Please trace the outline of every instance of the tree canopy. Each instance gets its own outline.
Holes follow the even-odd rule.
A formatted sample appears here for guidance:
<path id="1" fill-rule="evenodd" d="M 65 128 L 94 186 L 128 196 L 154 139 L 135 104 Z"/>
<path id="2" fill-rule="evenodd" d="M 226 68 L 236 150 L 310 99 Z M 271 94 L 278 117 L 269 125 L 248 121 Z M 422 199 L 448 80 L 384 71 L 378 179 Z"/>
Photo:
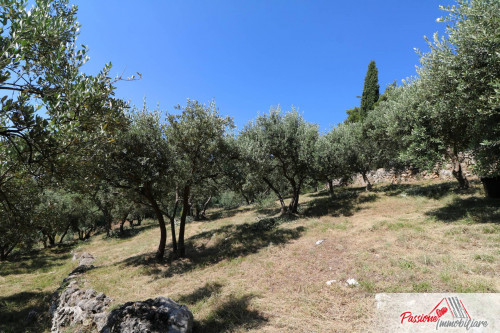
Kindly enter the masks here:
<path id="1" fill-rule="evenodd" d="M 375 60 L 369 63 L 364 83 L 360 106 L 347 111 L 347 120 L 320 134 L 318 126 L 309 122 L 294 108 L 282 110 L 279 106 L 249 122 L 241 131 L 235 133 L 232 118 L 221 115 L 214 101 L 205 104 L 189 98 L 184 106 L 176 105 L 174 112 L 132 107 L 114 96 L 116 78 L 109 77 L 110 63 L 94 76 L 83 73 L 82 67 L 88 59 L 87 47 L 76 45 L 79 27 L 76 20 L 77 8 L 64 0 L 39 0 L 29 9 L 26 0 L 4 0 L 0 9 L 0 91 L 5 94 L 0 98 L 0 259 L 4 259 L 15 249 L 27 249 L 36 244 L 54 246 L 65 239 L 85 239 L 101 231 L 107 236 L 113 236 L 113 223 L 119 222 L 122 235 L 125 221 L 141 220 L 145 213 L 158 221 L 160 239 L 156 254 L 157 259 L 164 259 L 167 242 L 167 222 L 170 226 L 173 257 L 186 257 L 185 233 L 189 219 L 205 219 L 211 202 L 252 203 L 262 198 L 276 197 L 282 214 L 301 214 L 299 200 L 304 191 L 327 184 L 333 193 L 334 183 L 341 186 L 357 175 L 364 179 L 367 189 L 371 188 L 370 172 L 381 167 L 396 173 L 411 169 L 439 170 L 448 165 L 461 188 L 468 188 L 468 179 L 464 171 L 465 163 L 473 164 L 470 171 L 483 178 L 500 177 L 500 52 L 500 3 L 495 0 L 458 0 L 458 5 L 441 8 L 448 14 L 441 19 L 448 25 L 445 34 L 428 40 L 429 52 L 419 53 L 421 64 L 415 76 L 404 80 L 402 85 L 390 84 L 381 97 Z"/>

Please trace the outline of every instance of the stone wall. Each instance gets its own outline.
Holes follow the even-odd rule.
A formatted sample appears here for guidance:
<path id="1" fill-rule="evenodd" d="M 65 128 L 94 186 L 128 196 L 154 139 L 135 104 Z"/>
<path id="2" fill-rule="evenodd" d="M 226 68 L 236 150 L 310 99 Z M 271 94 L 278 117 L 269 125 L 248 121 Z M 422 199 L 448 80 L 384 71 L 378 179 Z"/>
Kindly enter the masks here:
<path id="1" fill-rule="evenodd" d="M 73 331 L 98 332 L 102 333 L 163 332 L 191 332 L 193 323 L 193 315 L 187 307 L 178 304 L 169 298 L 161 297 L 144 301 L 129 302 L 108 313 L 113 300 L 102 293 L 99 293 L 92 289 L 84 289 L 79 286 L 84 280 L 84 273 L 94 268 L 95 257 L 88 253 L 77 253 L 73 256 L 73 260 L 78 260 L 79 264 L 64 280 L 59 290 L 55 293 L 49 310 L 52 320 L 51 333 L 59 333 Z"/>
<path id="2" fill-rule="evenodd" d="M 403 171 L 398 174 L 391 170 L 386 170 L 382 168 L 372 171 L 367 176 L 371 184 L 384 183 L 392 183 L 394 184 L 428 179 L 451 180 L 455 180 L 451 170 L 452 168 L 450 164 L 449 168 L 440 170 L 435 172 L 426 172 L 428 171 L 416 172 L 409 170 Z M 366 185 L 361 174 L 356 174 L 353 179 L 353 185 L 365 186 Z M 468 169 L 463 170 L 465 176 L 469 179 L 477 178 L 470 173 Z M 337 180 L 333 185 L 338 185 L 339 181 Z"/>

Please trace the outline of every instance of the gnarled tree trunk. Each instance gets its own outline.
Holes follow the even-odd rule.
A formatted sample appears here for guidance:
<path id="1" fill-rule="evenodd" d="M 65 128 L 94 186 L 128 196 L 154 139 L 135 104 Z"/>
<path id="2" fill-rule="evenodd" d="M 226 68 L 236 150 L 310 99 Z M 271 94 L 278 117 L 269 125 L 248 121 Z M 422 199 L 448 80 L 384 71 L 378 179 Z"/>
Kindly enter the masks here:
<path id="1" fill-rule="evenodd" d="M 51 247 L 55 246 L 55 235 L 47 234 L 47 236 L 49 243 L 49 247 Z"/>
<path id="2" fill-rule="evenodd" d="M 212 196 L 211 194 L 204 204 L 202 208 L 201 214 L 201 218 L 204 219 L 206 219 L 206 210 L 212 198 Z"/>
<path id="3" fill-rule="evenodd" d="M 242 192 L 241 193 L 241 194 L 244 198 L 248 206 L 250 203 L 251 203 L 248 197 Z"/>
<path id="4" fill-rule="evenodd" d="M 457 162 L 454 163 L 454 168 L 452 172 L 453 176 L 456 178 L 459 183 L 459 187 L 462 189 L 468 189 L 469 187 L 469 182 L 466 177 L 463 173 L 461 163 L 457 161 Z"/>
<path id="5" fill-rule="evenodd" d="M 366 184 L 366 191 L 370 191 L 372 189 L 372 185 L 369 180 L 367 176 L 367 172 L 362 172 L 362 175 L 363 179 Z"/>
<path id="6" fill-rule="evenodd" d="M 190 189 L 191 191 L 190 185 L 186 185 L 184 188 L 183 195 L 183 208 L 181 216 L 179 232 L 178 247 L 178 253 L 179 257 L 185 257 L 185 248 L 184 241 L 185 227 L 186 219 L 187 215 L 190 210 Z"/>
<path id="7" fill-rule="evenodd" d="M 145 196 L 150 203 L 153 209 L 158 220 L 159 225 L 160 229 L 160 241 L 156 255 L 156 260 L 163 260 L 164 256 L 165 249 L 167 237 L 166 231 L 166 227 L 164 219 L 163 214 L 158 204 L 153 196 L 149 187 L 146 187 L 145 192 Z"/>
<path id="8" fill-rule="evenodd" d="M 0 246 L 0 261 L 2 261 L 6 260 L 9 254 L 10 254 L 17 244 L 12 244 L 14 245 L 8 245 Z"/>
<path id="9" fill-rule="evenodd" d="M 122 218 L 120 222 L 120 234 L 123 235 L 124 231 L 124 225 L 126 221 L 126 218 Z"/>
<path id="10" fill-rule="evenodd" d="M 462 162 L 464 158 L 462 154 L 455 148 L 447 150 L 450 158 L 451 158 L 453 165 L 453 167 L 452 174 L 459 183 L 459 187 L 462 189 L 468 189 L 469 187 L 469 183 L 466 177 L 463 173 L 461 162 Z"/>
<path id="11" fill-rule="evenodd" d="M 68 224 L 66 228 L 59 241 L 59 244 L 62 244 L 63 240 L 67 233 L 69 229 L 71 224 Z"/>
<path id="12" fill-rule="evenodd" d="M 178 249 L 176 236 L 175 225 L 175 218 L 177 211 L 179 203 L 179 199 L 178 192 L 176 192 L 176 198 L 174 208 L 170 216 L 171 235 L 172 239 L 172 244 L 173 250 L 177 255 Z"/>
<path id="13" fill-rule="evenodd" d="M 280 202 L 281 207 L 280 212 L 281 214 L 285 214 L 287 210 L 284 200 L 280 193 L 265 176 L 263 179 L 264 181 L 271 189 L 277 196 Z"/>
<path id="14" fill-rule="evenodd" d="M 293 191 L 292 192 L 292 199 L 289 205 L 289 212 L 292 213 L 298 213 L 298 205 L 299 201 L 300 191 L 302 184 L 302 180 L 300 180 L 298 184 L 296 183 L 294 179 L 290 179 Z"/>
<path id="15" fill-rule="evenodd" d="M 328 179 L 328 189 L 330 194 L 333 195 L 334 193 L 333 182 L 334 181 L 330 179 L 329 181 Z"/>

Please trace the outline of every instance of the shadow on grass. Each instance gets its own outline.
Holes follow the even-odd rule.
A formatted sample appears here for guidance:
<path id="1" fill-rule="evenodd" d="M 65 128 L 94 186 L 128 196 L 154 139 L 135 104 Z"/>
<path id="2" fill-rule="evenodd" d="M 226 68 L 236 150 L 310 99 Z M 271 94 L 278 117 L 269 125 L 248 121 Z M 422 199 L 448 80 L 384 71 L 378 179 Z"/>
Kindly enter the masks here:
<path id="1" fill-rule="evenodd" d="M 456 198 L 449 204 L 443 207 L 427 212 L 426 215 L 434 217 L 438 220 L 444 222 L 454 222 L 465 219 L 466 222 L 479 223 L 500 223 L 500 199 L 470 197 L 468 198 Z"/>
<path id="2" fill-rule="evenodd" d="M 158 223 L 155 221 L 157 223 L 153 223 L 143 224 L 139 226 L 135 225 L 133 228 L 129 227 L 124 229 L 122 233 L 117 229 L 116 228 L 113 232 L 107 239 L 126 239 L 131 238 L 136 236 L 142 232 L 153 228 L 158 227 Z"/>
<path id="3" fill-rule="evenodd" d="M 44 272 L 49 271 L 59 266 L 66 264 L 68 259 L 71 258 L 70 252 L 74 245 L 60 245 L 53 248 L 47 249 L 33 250 L 28 253 L 16 253 L 11 256 L 7 260 L 0 263 L 0 276 L 5 276 L 13 274 L 23 274 L 32 273 L 35 271 L 39 271 Z"/>
<path id="4" fill-rule="evenodd" d="M 259 215 L 260 214 L 268 216 L 272 216 L 276 215 L 280 213 L 280 207 L 265 207 L 267 208 L 262 208 L 256 209 L 256 211 Z"/>
<path id="5" fill-rule="evenodd" d="M 200 301 L 205 300 L 218 293 L 222 290 L 223 285 L 217 282 L 208 282 L 204 286 L 199 288 L 188 294 L 179 296 L 176 300 L 181 303 L 186 303 L 190 305 L 194 305 Z"/>
<path id="6" fill-rule="evenodd" d="M 470 181 L 470 188 L 466 190 L 459 189 L 457 182 L 449 181 L 451 182 L 445 182 L 421 185 L 423 184 L 393 184 L 374 187 L 373 192 L 383 192 L 389 196 L 405 195 L 410 196 L 420 196 L 435 199 L 439 199 L 452 193 L 469 194 L 476 194 L 482 191 L 481 187 L 479 186 L 480 182 L 476 181 Z"/>
<path id="7" fill-rule="evenodd" d="M 346 216 L 350 216 L 360 210 L 359 204 L 376 201 L 378 197 L 376 193 L 369 193 L 360 197 L 360 194 L 366 192 L 364 187 L 343 188 L 336 190 L 332 196 L 327 192 L 321 192 L 316 195 L 317 198 L 308 202 L 306 207 L 303 212 L 303 215 L 310 217 L 318 217 L 327 215 L 336 217 L 341 215 Z"/>
<path id="8" fill-rule="evenodd" d="M 175 274 L 182 274 L 197 268 L 215 264 L 223 260 L 229 260 L 255 253 L 262 249 L 271 245 L 285 244 L 292 240 L 300 237 L 306 229 L 304 227 L 288 228 L 278 228 L 279 225 L 291 221 L 297 217 L 290 216 L 284 216 L 277 218 L 270 218 L 262 219 L 254 223 L 248 223 L 237 225 L 229 225 L 216 229 L 203 232 L 193 236 L 186 240 L 185 246 L 186 252 L 186 258 L 173 261 L 169 260 L 164 270 L 160 269 L 154 265 L 153 253 L 139 255 L 128 258 L 117 264 L 128 266 L 146 266 L 145 274 L 155 275 L 159 278 L 171 277 Z"/>
<path id="9" fill-rule="evenodd" d="M 232 295 L 226 300 L 215 308 L 204 320 L 194 322 L 193 332 L 213 333 L 224 332 L 232 332 L 236 330 L 246 330 L 259 328 L 267 322 L 267 318 L 261 315 L 258 311 L 249 309 L 250 302 L 255 296 L 250 294 L 239 297 Z"/>
<path id="10" fill-rule="evenodd" d="M 176 300 L 181 304 L 186 304 L 191 307 L 201 302 L 204 307 L 206 302 L 211 298 L 210 304 L 215 308 L 204 319 L 194 321 L 193 332 L 231 332 L 237 330 L 245 330 L 257 328 L 267 322 L 267 318 L 263 316 L 257 311 L 249 309 L 250 302 L 256 295 L 250 294 L 239 296 L 232 295 L 226 296 L 221 296 L 223 285 L 217 282 L 210 282 L 188 294 L 177 297 Z"/>
<path id="11" fill-rule="evenodd" d="M 330 194 L 329 190 L 321 189 L 323 190 L 317 191 L 319 192 L 309 194 L 309 197 L 322 197 L 329 196 Z M 340 187 L 336 187 L 339 189 L 345 189 L 345 186 L 344 188 Z"/>
<path id="12" fill-rule="evenodd" d="M 47 314 L 49 305 L 50 294 L 46 292 L 21 292 L 16 294 L 4 297 L 0 297 L 0 332 L 45 332 L 50 330 L 50 321 Z"/>
<path id="13" fill-rule="evenodd" d="M 242 213 L 253 210 L 254 208 L 250 206 L 240 206 L 240 207 L 228 209 L 221 208 L 215 211 L 209 212 L 206 217 L 206 220 L 210 220 L 211 221 L 219 219 L 224 218 L 232 217 L 240 213 Z"/>

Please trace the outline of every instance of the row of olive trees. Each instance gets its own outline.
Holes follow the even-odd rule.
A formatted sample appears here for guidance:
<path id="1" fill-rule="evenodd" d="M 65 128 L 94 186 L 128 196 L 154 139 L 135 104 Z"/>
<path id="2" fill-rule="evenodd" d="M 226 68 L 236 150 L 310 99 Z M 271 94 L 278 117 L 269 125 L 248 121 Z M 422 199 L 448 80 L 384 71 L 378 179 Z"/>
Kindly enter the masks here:
<path id="1" fill-rule="evenodd" d="M 152 208 L 160 228 L 160 241 L 156 258 L 163 258 L 167 239 L 167 224 L 164 217 L 169 219 L 173 250 L 179 256 L 185 256 L 184 236 L 187 218 L 196 195 L 204 194 L 210 197 L 212 188 L 216 182 L 222 179 L 227 160 L 231 159 L 234 153 L 227 141 L 228 130 L 232 125 L 232 121 L 219 115 L 214 103 L 206 106 L 194 101 L 188 101 L 187 106 L 181 109 L 179 115 L 169 115 L 166 121 L 162 121 L 162 112 L 144 109 L 130 113 L 130 127 L 119 134 L 113 142 L 106 142 L 101 145 L 99 154 L 95 154 L 91 164 L 96 177 L 113 187 L 121 190 L 136 201 Z M 178 238 L 176 234 L 175 217 L 180 214 Z"/>
<path id="2" fill-rule="evenodd" d="M 367 183 L 367 190 L 371 187 L 367 175 L 370 170 L 381 167 L 397 170 L 412 167 L 434 169 L 449 159 L 454 163 L 454 174 L 461 187 L 468 187 L 461 166 L 464 156 L 469 155 L 476 159 L 476 173 L 481 176 L 496 176 L 500 168 L 495 151 L 498 147 L 498 86 L 499 82 L 498 35 L 494 33 L 498 29 L 499 3 L 494 1 L 478 0 L 469 2 L 460 2 L 458 7 L 449 8 L 447 38 L 430 43 L 431 51 L 422 55 L 422 67 L 418 70 L 419 77 L 400 87 L 393 85 L 379 98 L 375 64 L 371 63 L 365 86 L 358 120 L 337 126 L 327 133 L 320 134 L 316 125 L 306 122 L 297 111 L 283 112 L 277 108 L 251 122 L 236 136 L 231 132 L 232 121 L 228 118 L 220 116 L 214 104 L 206 106 L 190 100 L 184 108 L 178 107 L 180 114 L 167 116 L 166 121 L 162 122 L 161 113 L 144 110 L 131 114 L 129 127 L 111 144 L 103 144 L 103 151 L 94 162 L 98 175 L 104 175 L 103 180 L 113 187 L 131 191 L 146 204 L 153 208 L 160 226 L 160 243 L 156 257 L 163 258 L 166 241 L 166 225 L 163 216 L 169 217 L 173 250 L 179 256 L 185 256 L 184 237 L 187 217 L 194 206 L 201 202 L 205 207 L 215 193 L 228 189 L 238 192 L 250 200 L 264 190 L 273 192 L 280 203 L 282 213 L 297 213 L 300 195 L 305 183 L 312 180 L 331 184 L 332 179 L 348 179 L 359 172 Z M 175 221 L 176 215 L 180 215 L 180 223 L 177 237 Z"/>
<path id="3" fill-rule="evenodd" d="M 395 169 L 414 167 L 421 169 L 434 170 L 448 163 L 453 166 L 452 173 L 462 188 L 468 188 L 469 182 L 463 171 L 463 164 L 468 159 L 474 161 L 473 172 L 485 180 L 500 176 L 500 55 L 499 51 L 500 39 L 500 2 L 493 0 L 459 0 L 458 5 L 444 8 L 448 15 L 438 20 L 447 22 L 446 34 L 441 38 L 436 34 L 432 40 L 428 40 L 430 51 L 421 55 L 421 65 L 417 70 L 418 76 L 408 80 L 400 87 L 391 85 L 369 111 L 360 112 L 357 108 L 348 111 L 349 117 L 346 125 L 339 126 L 334 132 L 342 127 L 355 139 L 351 149 L 357 156 L 352 165 L 360 173 L 364 175 L 366 171 L 380 167 Z"/>
<path id="4" fill-rule="evenodd" d="M 476 162 L 475 172 L 482 177 L 499 176 L 500 65 L 498 49 L 499 2 L 490 0 L 459 1 L 459 6 L 449 8 L 447 37 L 430 42 L 431 51 L 423 55 L 418 77 L 399 87 L 391 85 L 379 99 L 375 64 L 370 64 L 360 109 L 351 109 L 350 120 L 326 133 L 319 133 L 316 125 L 309 123 L 295 110 L 284 112 L 278 107 L 252 121 L 237 135 L 232 131 L 233 125 L 231 118 L 221 116 L 213 102 L 208 105 L 188 100 L 186 107 L 177 107 L 177 113 L 164 115 L 162 111 L 137 110 L 127 111 L 126 105 L 113 97 L 113 84 L 107 75 L 108 67 L 97 77 L 86 77 L 75 70 L 59 72 L 60 68 L 79 69 L 86 53 L 67 46 L 67 37 L 74 42 L 77 33 L 74 28 L 75 10 L 63 2 L 40 1 L 39 10 L 27 15 L 21 2 L 12 0 L 0 16 L 12 22 L 9 29 L 22 29 L 28 24 L 41 24 L 48 18 L 66 25 L 65 31 L 52 31 L 55 40 L 45 45 L 45 40 L 30 40 L 12 45 L 20 32 L 2 35 L 2 46 L 5 50 L 0 88 L 19 92 L 17 98 L 2 99 L 0 154 L 0 253 L 3 259 L 16 246 L 40 240 L 53 244 L 70 230 L 77 230 L 82 239 L 102 227 L 109 235 L 113 221 L 124 222 L 137 207 L 146 207 L 153 212 L 161 230 L 157 258 L 164 258 L 169 224 L 173 254 L 181 257 L 186 255 L 185 236 L 188 217 L 202 218 L 212 197 L 227 190 L 239 193 L 249 204 L 263 193 L 274 193 L 283 213 L 298 213 L 300 195 L 307 183 L 320 182 L 332 186 L 333 179 L 349 180 L 354 174 L 361 174 L 369 187 L 368 171 L 381 167 L 396 170 L 412 167 L 434 169 L 448 160 L 453 162 L 455 176 L 462 188 L 468 185 L 461 166 L 465 156 L 472 156 Z M 19 66 L 25 66 L 22 72 L 34 75 L 30 82 L 47 83 L 17 88 L 12 78 Z M 33 59 L 26 58 L 30 54 L 26 48 L 22 59 L 16 47 L 32 47 Z M 47 110 L 47 118 L 37 118 L 36 110 L 40 105 Z M 60 64 L 54 68 L 51 60 L 60 58 Z M 33 71 L 33 63 L 44 70 Z M 18 20 L 29 20 L 23 25 L 17 24 Z"/>

